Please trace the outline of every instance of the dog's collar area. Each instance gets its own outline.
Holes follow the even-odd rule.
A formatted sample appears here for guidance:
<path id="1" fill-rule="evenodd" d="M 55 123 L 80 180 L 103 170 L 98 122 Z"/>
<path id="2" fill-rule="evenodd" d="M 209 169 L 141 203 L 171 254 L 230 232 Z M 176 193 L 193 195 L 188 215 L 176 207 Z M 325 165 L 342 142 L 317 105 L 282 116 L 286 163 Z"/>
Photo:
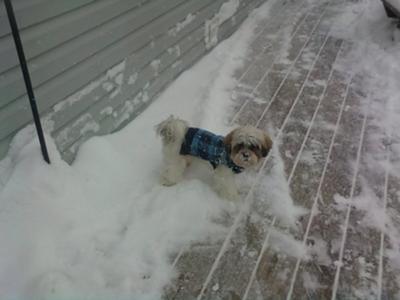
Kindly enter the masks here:
<path id="1" fill-rule="evenodd" d="M 226 153 L 226 165 L 230 168 L 231 168 L 234 173 L 237 174 L 238 174 L 244 171 L 244 168 L 239 166 L 234 163 L 230 157 L 231 152 L 230 147 L 224 144 L 225 149 Z M 211 163 L 215 169 L 217 165 L 215 165 Z"/>
<path id="2" fill-rule="evenodd" d="M 226 164 L 235 174 L 238 174 L 244 171 L 244 168 L 237 165 L 232 161 L 231 161 Z M 215 165 L 211 162 L 210 162 L 214 168 L 215 169 L 217 165 Z"/>

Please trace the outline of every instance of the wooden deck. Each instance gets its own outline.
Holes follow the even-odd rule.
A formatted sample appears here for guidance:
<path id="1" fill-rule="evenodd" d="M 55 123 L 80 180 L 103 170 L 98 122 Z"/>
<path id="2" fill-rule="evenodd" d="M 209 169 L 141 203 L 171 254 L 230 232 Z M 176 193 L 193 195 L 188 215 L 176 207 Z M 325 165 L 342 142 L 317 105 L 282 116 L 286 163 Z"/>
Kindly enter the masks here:
<path id="1" fill-rule="evenodd" d="M 230 228 L 225 238 L 216 243 L 195 245 L 178 253 L 174 261 L 178 273 L 177 280 L 166 290 L 165 299 L 236 299 L 394 299 L 399 296 L 399 274 L 386 250 L 391 248 L 390 240 L 382 231 L 364 224 L 365 212 L 352 203 L 365 192 L 364 186 L 370 187 L 384 213 L 398 211 L 399 179 L 384 169 L 371 162 L 371 155 L 379 156 L 381 161 L 390 162 L 392 158 L 390 145 L 393 137 L 375 122 L 376 116 L 369 108 L 378 103 L 384 106 L 386 99 L 376 99 L 369 94 L 365 85 L 366 76 L 348 67 L 349 54 L 357 45 L 355 40 L 338 38 L 331 32 L 338 16 L 346 11 L 354 1 L 317 1 L 313 3 L 305 1 L 283 1 L 259 27 L 244 67 L 236 72 L 237 86 L 232 94 L 233 104 L 232 123 L 256 125 L 261 128 L 273 129 L 294 203 L 305 208 L 309 211 L 299 219 L 297 229 L 286 228 L 276 216 L 268 214 L 268 209 L 261 209 L 263 204 L 254 202 L 253 207 L 261 218 L 250 218 L 248 212 L 240 212 L 229 220 Z M 285 232 L 307 248 L 308 256 L 293 256 L 273 244 L 278 232 Z M 273 162 L 271 158 L 265 162 L 261 171 L 267 175 Z M 253 198 L 251 191 L 244 198 Z"/>

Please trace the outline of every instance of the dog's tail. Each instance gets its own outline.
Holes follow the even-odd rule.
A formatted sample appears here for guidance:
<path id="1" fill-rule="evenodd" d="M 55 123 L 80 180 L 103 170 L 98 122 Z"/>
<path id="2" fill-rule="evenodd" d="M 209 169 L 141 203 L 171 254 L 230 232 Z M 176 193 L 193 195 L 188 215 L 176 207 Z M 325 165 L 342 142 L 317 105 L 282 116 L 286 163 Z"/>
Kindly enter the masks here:
<path id="1" fill-rule="evenodd" d="M 163 144 L 170 144 L 177 143 L 181 144 L 183 140 L 186 133 L 189 124 L 185 121 L 175 117 L 171 115 L 171 116 L 157 125 L 156 126 L 156 133 L 162 138 Z"/>

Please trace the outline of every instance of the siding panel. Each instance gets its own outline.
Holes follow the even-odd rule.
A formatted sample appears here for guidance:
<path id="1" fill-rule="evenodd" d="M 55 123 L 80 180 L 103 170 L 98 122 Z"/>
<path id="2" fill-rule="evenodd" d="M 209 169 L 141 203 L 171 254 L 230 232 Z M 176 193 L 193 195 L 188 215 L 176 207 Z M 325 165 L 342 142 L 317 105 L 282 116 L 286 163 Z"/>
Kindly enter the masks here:
<path id="1" fill-rule="evenodd" d="M 159 0 L 149 4 L 140 9 L 133 10 L 128 13 L 105 24 L 100 25 L 94 29 L 78 36 L 62 46 L 54 49 L 44 54 L 29 60 L 28 63 L 30 68 L 33 86 L 36 88 L 50 79 L 76 65 L 122 39 L 126 39 L 128 35 L 164 13 L 166 9 L 171 9 L 176 4 L 185 0 L 171 0 L 168 5 L 163 6 L 163 9 L 155 9 L 163 0 Z M 20 70 L 17 66 L 5 73 L 3 79 L 0 84 L 0 89 L 3 96 L 0 102 L 0 108 L 19 97 L 23 95 L 25 91 L 23 83 L 20 79 Z M 12 41 L 9 41 L 10 49 L 9 56 L 15 55 L 15 50 Z M 11 59 L 2 59 L 0 62 L 7 63 L 11 63 Z M 42 35 L 54 37 L 54 33 L 42 33 Z M 30 48 L 24 42 L 25 49 Z M 59 36 L 60 40 L 66 36 Z M 44 25 L 49 26 L 46 22 Z M 94 20 L 89 21 L 94 23 Z"/>
<path id="2" fill-rule="evenodd" d="M 111 0 L 105 1 L 95 1 L 93 4 L 85 6 L 78 10 L 74 10 L 66 13 L 61 16 L 51 19 L 47 22 L 43 22 L 21 31 L 21 39 L 24 45 L 26 57 L 28 60 L 57 46 L 62 45 L 69 40 L 82 34 L 110 20 L 116 19 L 117 23 L 129 22 L 133 25 L 132 19 L 129 19 L 131 10 L 136 8 L 144 0 L 122 0 L 118 2 Z M 0 55 L 3 59 L 0 62 L 0 72 L 3 72 L 17 65 L 17 61 L 12 60 L 15 51 L 11 36 L 9 35 L 0 39 Z M 151 21 L 151 17 L 144 11 L 143 21 Z M 157 6 L 149 4 L 144 7 L 158 11 Z M 103 34 L 113 35 L 113 31 L 107 31 L 108 28 L 104 28 Z M 141 15 L 134 14 L 135 18 Z M 137 26 L 141 26 L 140 21 Z M 128 31 L 129 27 L 124 29 Z M 167 3 L 174 1 L 172 0 Z"/>
<path id="3" fill-rule="evenodd" d="M 63 14 L 67 12 L 81 7 L 95 1 L 96 0 L 53 0 L 45 1 L 41 0 L 37 1 L 17 1 L 13 0 L 13 5 L 19 28 L 23 29 Z M 0 1 L 0 38 L 10 33 L 9 25 L 6 16 L 6 12 L 2 1 Z"/>

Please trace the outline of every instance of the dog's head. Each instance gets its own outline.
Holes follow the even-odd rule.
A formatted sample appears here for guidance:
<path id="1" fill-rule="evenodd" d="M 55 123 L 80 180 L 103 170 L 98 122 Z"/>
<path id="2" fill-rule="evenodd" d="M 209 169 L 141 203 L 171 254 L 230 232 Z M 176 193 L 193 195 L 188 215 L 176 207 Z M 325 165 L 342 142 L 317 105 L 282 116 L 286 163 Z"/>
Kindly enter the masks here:
<path id="1" fill-rule="evenodd" d="M 233 162 L 240 167 L 247 168 L 257 165 L 261 159 L 267 156 L 272 146 L 272 140 L 266 133 L 261 130 L 254 127 L 248 126 L 240 127 L 232 131 L 225 137 L 224 142 L 230 149 L 230 156 Z"/>

